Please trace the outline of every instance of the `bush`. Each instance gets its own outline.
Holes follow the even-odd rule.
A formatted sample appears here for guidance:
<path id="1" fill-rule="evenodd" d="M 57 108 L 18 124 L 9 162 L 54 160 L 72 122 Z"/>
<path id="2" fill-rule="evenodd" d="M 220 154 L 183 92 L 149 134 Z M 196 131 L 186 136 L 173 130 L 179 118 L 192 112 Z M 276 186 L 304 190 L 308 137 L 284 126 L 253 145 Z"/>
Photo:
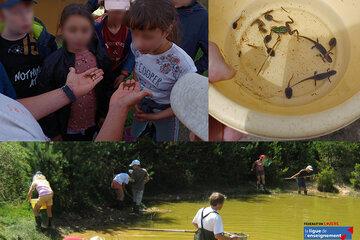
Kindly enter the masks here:
<path id="1" fill-rule="evenodd" d="M 355 189 L 360 189 L 360 164 L 356 164 L 355 167 L 355 169 L 352 173 L 351 171 L 351 176 L 350 181 L 352 185 Z"/>
<path id="2" fill-rule="evenodd" d="M 29 174 L 31 169 L 27 161 L 27 150 L 17 143 L 2 143 L 0 147 L 0 202 L 7 201 L 14 201 L 21 200 L 25 199 L 28 187 L 29 178 Z"/>
<path id="3" fill-rule="evenodd" d="M 335 173 L 334 169 L 330 167 L 326 167 L 319 173 L 318 174 L 317 178 L 318 190 L 322 192 L 335 192 L 336 190 L 336 188 L 334 187 L 336 180 Z"/>

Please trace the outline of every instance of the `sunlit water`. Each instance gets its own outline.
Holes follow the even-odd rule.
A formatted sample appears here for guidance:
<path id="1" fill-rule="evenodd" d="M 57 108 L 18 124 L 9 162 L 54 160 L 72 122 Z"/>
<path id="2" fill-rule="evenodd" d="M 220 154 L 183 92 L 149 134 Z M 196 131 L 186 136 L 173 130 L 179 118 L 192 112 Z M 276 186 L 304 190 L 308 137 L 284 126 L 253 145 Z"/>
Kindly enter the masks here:
<path id="1" fill-rule="evenodd" d="M 303 239 L 303 232 L 304 222 L 339 222 L 339 224 L 346 226 L 354 226 L 355 232 L 353 239 L 359 239 L 359 234 L 356 230 L 360 228 L 360 199 L 351 197 L 336 197 L 300 196 L 292 194 L 282 194 L 278 195 L 266 195 L 236 200 L 228 200 L 223 210 L 220 212 L 223 218 L 225 226 L 225 230 L 231 232 L 243 232 L 249 234 L 251 240 L 267 240 L 271 239 L 292 240 Z M 163 229 L 185 229 L 192 230 L 192 220 L 194 215 L 199 208 L 206 206 L 206 202 L 200 203 L 183 202 L 179 203 L 174 203 L 162 204 L 155 207 L 171 211 L 159 215 L 159 217 L 146 223 L 137 225 L 132 227 L 152 228 Z M 108 239 L 124 239 L 133 240 L 137 239 L 158 240 L 166 239 L 187 240 L 193 239 L 193 235 L 186 233 L 165 233 L 134 231 L 127 231 L 121 230 L 121 225 L 118 229 L 106 229 L 102 232 L 96 232 L 90 231 L 77 235 L 89 238 L 93 236 L 98 236 Z"/>

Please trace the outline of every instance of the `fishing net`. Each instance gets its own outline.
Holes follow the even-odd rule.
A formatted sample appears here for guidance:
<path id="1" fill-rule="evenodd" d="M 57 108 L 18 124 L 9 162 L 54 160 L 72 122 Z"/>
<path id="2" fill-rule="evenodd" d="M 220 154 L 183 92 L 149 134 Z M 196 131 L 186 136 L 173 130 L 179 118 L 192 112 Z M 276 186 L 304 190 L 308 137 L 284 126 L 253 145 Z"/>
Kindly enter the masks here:
<path id="1" fill-rule="evenodd" d="M 273 162 L 271 158 L 267 157 L 264 161 L 263 163 L 265 167 L 269 167 L 272 163 Z"/>

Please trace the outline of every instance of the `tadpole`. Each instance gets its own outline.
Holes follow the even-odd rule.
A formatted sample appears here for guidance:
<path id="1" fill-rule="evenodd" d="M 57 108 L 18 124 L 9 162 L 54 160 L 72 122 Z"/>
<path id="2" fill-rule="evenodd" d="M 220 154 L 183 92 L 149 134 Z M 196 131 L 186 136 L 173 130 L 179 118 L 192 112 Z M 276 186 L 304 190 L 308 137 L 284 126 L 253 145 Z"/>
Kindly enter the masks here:
<path id="1" fill-rule="evenodd" d="M 268 56 L 275 57 L 275 50 L 272 48 L 267 48 L 267 53 L 270 55 Z"/>
<path id="2" fill-rule="evenodd" d="M 271 33 L 270 35 L 266 35 L 264 39 L 264 43 L 267 44 L 272 40 L 272 38 Z"/>
<path id="3" fill-rule="evenodd" d="M 265 19 L 268 21 L 273 21 L 278 23 L 280 22 L 274 19 L 274 17 L 269 13 L 271 13 L 275 10 L 270 10 L 268 11 L 263 14 Z"/>
<path id="4" fill-rule="evenodd" d="M 241 18 L 240 16 L 233 24 L 232 26 L 234 30 L 236 30 L 238 26 L 238 23 Z"/>
<path id="5" fill-rule="evenodd" d="M 293 90 L 291 86 L 290 87 L 291 82 L 292 78 L 293 80 L 294 74 L 289 81 L 288 84 L 287 88 L 285 90 L 285 94 L 288 99 L 291 99 L 293 95 Z"/>
<path id="6" fill-rule="evenodd" d="M 337 39 L 336 38 L 332 38 L 329 42 L 330 49 L 331 47 L 333 49 L 337 44 Z"/>

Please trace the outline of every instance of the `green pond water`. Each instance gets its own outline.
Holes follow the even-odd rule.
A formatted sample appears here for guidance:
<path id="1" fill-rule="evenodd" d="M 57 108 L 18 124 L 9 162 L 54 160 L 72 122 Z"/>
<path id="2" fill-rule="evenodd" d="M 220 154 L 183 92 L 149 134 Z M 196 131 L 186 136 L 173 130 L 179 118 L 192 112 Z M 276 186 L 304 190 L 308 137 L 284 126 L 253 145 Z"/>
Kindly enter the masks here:
<path id="1" fill-rule="evenodd" d="M 360 198 L 351 197 L 325 196 L 300 196 L 296 194 L 276 194 L 272 195 L 264 195 L 233 200 L 227 200 L 223 210 L 220 213 L 223 219 L 225 227 L 225 231 L 232 232 L 243 232 L 249 234 L 251 240 L 299 240 L 303 239 L 303 230 L 304 222 L 337 222 L 344 226 L 354 226 L 355 230 L 353 238 L 355 240 L 360 239 L 360 202 Z M 155 219 L 132 227 L 166 229 L 185 229 L 192 230 L 192 220 L 194 215 L 200 207 L 206 206 L 206 202 L 180 202 L 178 203 L 168 203 L 155 206 L 160 209 L 169 211 L 158 215 Z M 137 239 L 158 240 L 168 239 L 181 240 L 192 240 L 194 235 L 186 233 L 165 233 L 138 231 L 124 231 L 121 226 L 111 229 L 105 229 L 101 232 L 88 231 L 79 235 L 88 238 L 94 236 L 99 236 L 105 239 L 122 239 L 133 240 Z"/>

